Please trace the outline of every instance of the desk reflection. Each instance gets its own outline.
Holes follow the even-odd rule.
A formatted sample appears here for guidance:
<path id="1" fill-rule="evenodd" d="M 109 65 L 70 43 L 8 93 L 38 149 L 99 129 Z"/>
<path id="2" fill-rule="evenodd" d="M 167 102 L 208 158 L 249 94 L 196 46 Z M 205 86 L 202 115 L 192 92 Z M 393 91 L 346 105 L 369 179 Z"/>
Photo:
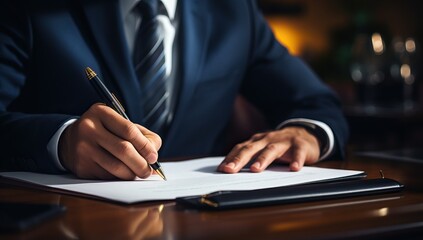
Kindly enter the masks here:
<path id="1" fill-rule="evenodd" d="M 132 207 L 109 204 L 110 205 L 104 205 L 99 208 L 95 205 L 87 204 L 86 200 L 82 199 L 73 199 L 67 203 L 65 200 L 60 203 L 71 207 L 77 203 L 79 209 L 85 209 L 77 211 L 69 211 L 67 218 L 61 221 L 60 227 L 62 232 L 67 238 L 74 239 L 145 239 L 156 238 L 162 235 L 163 229 L 163 219 L 162 215 L 163 205 L 157 205 L 153 207 Z"/>

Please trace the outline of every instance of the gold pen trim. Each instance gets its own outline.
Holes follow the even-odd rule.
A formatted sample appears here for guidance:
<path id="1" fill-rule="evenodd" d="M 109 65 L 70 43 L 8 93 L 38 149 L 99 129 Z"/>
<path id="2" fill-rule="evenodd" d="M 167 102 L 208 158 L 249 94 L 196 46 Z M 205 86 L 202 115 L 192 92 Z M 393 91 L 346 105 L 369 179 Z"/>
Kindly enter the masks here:
<path id="1" fill-rule="evenodd" d="M 203 204 L 216 208 L 220 205 L 219 204 L 210 200 L 206 198 L 208 196 L 206 195 L 205 195 L 201 197 L 200 202 L 202 204 Z"/>
<path id="2" fill-rule="evenodd" d="M 159 169 L 155 169 L 155 171 L 163 180 L 167 181 L 167 179 L 164 174 L 161 168 L 157 168 Z"/>
<path id="3" fill-rule="evenodd" d="M 91 69 L 92 68 L 86 67 L 85 71 L 88 79 L 90 80 L 96 76 L 98 75 Z"/>

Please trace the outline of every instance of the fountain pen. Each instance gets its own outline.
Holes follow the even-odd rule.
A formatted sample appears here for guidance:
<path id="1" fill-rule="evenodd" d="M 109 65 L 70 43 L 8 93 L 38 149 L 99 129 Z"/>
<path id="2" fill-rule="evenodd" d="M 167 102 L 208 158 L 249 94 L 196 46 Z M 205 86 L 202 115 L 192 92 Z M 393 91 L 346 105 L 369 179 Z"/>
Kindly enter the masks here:
<path id="1" fill-rule="evenodd" d="M 90 68 L 88 66 L 85 70 L 87 77 L 91 84 L 97 92 L 105 104 L 113 109 L 126 119 L 129 120 L 128 116 L 127 116 L 123 107 L 120 103 L 119 101 L 114 94 L 110 92 L 94 71 Z M 167 180 L 161 167 L 159 162 L 157 160 L 154 164 L 149 164 L 152 169 L 162 178 L 165 180 Z"/>

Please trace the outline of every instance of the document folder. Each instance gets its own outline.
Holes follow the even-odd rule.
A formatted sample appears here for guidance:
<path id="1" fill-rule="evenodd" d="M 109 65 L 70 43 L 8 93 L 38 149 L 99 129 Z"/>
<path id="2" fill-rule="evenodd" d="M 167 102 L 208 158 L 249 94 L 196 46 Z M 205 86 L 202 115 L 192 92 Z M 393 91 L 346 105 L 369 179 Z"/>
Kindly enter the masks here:
<path id="1" fill-rule="evenodd" d="M 218 210 L 239 208 L 246 207 L 253 207 L 287 203 L 294 203 L 330 199 L 334 199 L 375 194 L 388 193 L 401 191 L 404 186 L 400 183 L 394 180 L 386 178 L 370 179 L 346 181 L 326 182 L 298 185 L 257 190 L 243 191 L 222 191 L 200 196 L 182 197 L 176 199 L 177 203 L 190 207 L 202 209 L 213 209 Z"/>

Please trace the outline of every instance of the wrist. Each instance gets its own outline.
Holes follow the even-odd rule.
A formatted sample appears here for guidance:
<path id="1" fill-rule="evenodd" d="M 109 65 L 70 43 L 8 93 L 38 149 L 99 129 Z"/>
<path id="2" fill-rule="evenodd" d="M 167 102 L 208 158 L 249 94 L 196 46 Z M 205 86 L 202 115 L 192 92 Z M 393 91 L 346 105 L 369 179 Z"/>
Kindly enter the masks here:
<path id="1" fill-rule="evenodd" d="M 325 131 L 321 128 L 312 123 L 304 122 L 290 122 L 282 126 L 282 128 L 289 127 L 300 127 L 304 129 L 316 138 L 319 145 L 320 153 L 321 156 L 329 150 L 329 140 Z"/>
<path id="2" fill-rule="evenodd" d="M 69 149 L 69 139 L 72 137 L 70 136 L 72 125 L 70 125 L 64 130 L 59 139 L 57 148 L 58 154 L 58 160 L 61 165 L 68 171 L 71 171 L 72 173 L 72 167 L 71 167 L 69 162 L 68 159 L 69 153 L 68 155 Z"/>

